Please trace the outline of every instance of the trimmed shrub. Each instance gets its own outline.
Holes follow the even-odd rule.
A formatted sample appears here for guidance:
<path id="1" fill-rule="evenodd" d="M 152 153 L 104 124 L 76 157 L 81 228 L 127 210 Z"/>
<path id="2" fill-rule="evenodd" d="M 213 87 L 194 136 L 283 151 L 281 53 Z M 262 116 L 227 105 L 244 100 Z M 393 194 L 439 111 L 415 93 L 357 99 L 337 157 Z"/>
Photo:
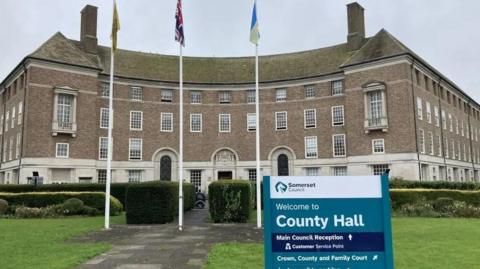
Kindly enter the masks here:
<path id="1" fill-rule="evenodd" d="M 178 210 L 178 190 L 179 186 L 177 182 L 160 182 L 155 182 L 132 184 L 127 188 L 126 197 L 126 216 L 127 224 L 164 224 L 172 221 L 177 214 Z M 187 183 L 183 183 L 184 197 L 184 210 L 187 211 L 194 207 L 195 199 L 195 188 L 193 184 Z"/>
<path id="2" fill-rule="evenodd" d="M 83 203 L 87 206 L 95 208 L 104 213 L 105 199 L 105 194 L 100 192 L 49 192 L 45 193 L 35 192 L 30 193 L 0 193 L 0 199 L 6 200 L 11 206 L 15 206 L 38 207 L 36 208 L 46 207 L 50 205 L 55 205 L 62 204 L 70 198 L 77 198 L 83 201 Z M 119 215 L 124 208 L 118 199 L 111 197 L 110 202 L 110 211 L 111 215 Z"/>
<path id="3" fill-rule="evenodd" d="M 439 181 L 413 181 L 405 180 L 401 178 L 392 178 L 389 183 L 390 189 L 441 189 L 464 190 L 480 190 L 480 183 L 476 182 L 461 182 Z"/>
<path id="4" fill-rule="evenodd" d="M 6 200 L 0 199 L 0 216 L 4 215 L 7 211 L 9 207 L 9 203 Z"/>
<path id="5" fill-rule="evenodd" d="M 252 200 L 251 193 L 251 185 L 248 181 L 242 180 L 223 180 L 214 182 L 209 185 L 209 208 L 211 219 L 216 223 L 233 222 L 244 223 L 248 221 L 249 215 L 252 209 L 251 200 Z"/>
<path id="6" fill-rule="evenodd" d="M 21 207 L 16 208 L 15 212 L 15 216 L 19 218 L 40 218 L 42 215 L 42 210 L 39 208 L 32 208 L 23 206 L 19 206 Z"/>
<path id="7" fill-rule="evenodd" d="M 64 215 L 77 215 L 82 213 L 84 206 L 84 205 L 83 201 L 77 198 L 70 198 L 64 202 L 62 207 Z"/>
<path id="8" fill-rule="evenodd" d="M 441 213 L 446 213 L 454 206 L 455 200 L 451 199 L 453 198 L 445 197 L 440 197 L 431 203 L 433 207 L 434 210 Z"/>
<path id="9" fill-rule="evenodd" d="M 462 201 L 466 203 L 475 207 L 480 207 L 480 191 L 449 190 L 416 189 L 391 189 L 390 193 L 392 208 L 396 210 L 400 209 L 403 205 L 408 204 L 414 204 L 418 201 L 424 200 L 428 202 L 432 202 L 440 198 L 449 198 L 455 201 Z"/>

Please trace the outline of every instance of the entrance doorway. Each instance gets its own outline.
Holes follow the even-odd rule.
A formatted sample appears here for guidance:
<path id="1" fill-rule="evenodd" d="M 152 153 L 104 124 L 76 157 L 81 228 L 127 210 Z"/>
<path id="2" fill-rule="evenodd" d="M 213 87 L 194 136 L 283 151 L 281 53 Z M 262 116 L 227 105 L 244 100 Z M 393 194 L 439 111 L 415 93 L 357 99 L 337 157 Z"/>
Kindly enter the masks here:
<path id="1" fill-rule="evenodd" d="M 229 180 L 233 179 L 233 175 L 232 171 L 218 171 L 218 180 Z"/>
<path id="2" fill-rule="evenodd" d="M 288 156 L 284 154 L 280 154 L 278 157 L 277 161 L 278 163 L 278 172 L 277 170 L 278 176 L 289 176 L 289 163 Z"/>
<path id="3" fill-rule="evenodd" d="M 162 157 L 160 163 L 160 180 L 165 181 L 171 181 L 172 162 L 171 158 L 170 157 L 165 155 L 165 156 Z"/>

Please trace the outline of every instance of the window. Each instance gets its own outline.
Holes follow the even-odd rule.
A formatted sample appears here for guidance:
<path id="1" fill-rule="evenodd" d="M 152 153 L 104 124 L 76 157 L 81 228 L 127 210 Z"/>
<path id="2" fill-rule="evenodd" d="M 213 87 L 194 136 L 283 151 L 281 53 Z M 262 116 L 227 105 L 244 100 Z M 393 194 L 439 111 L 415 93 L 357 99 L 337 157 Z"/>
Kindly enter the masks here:
<path id="1" fill-rule="evenodd" d="M 446 114 L 444 110 L 443 109 L 441 113 L 442 119 L 442 125 L 444 130 L 448 129 L 447 128 L 447 123 Z"/>
<path id="2" fill-rule="evenodd" d="M 372 142 L 372 153 L 375 154 L 381 154 L 385 153 L 384 139 L 373 139 Z"/>
<path id="3" fill-rule="evenodd" d="M 369 127 L 383 127 L 388 125 L 387 120 L 385 104 L 385 100 L 384 85 L 375 85 L 372 86 L 374 90 L 367 91 L 365 94 L 366 112 L 367 117 L 365 126 Z M 381 89 L 378 88 L 381 87 Z"/>
<path id="4" fill-rule="evenodd" d="M 143 112 L 139 111 L 130 111 L 130 130 L 141 131 L 142 129 L 142 124 Z"/>
<path id="5" fill-rule="evenodd" d="M 455 159 L 456 157 L 455 148 L 455 144 L 454 139 L 451 139 L 452 154 L 452 157 L 450 158 Z"/>
<path id="6" fill-rule="evenodd" d="M 439 127 L 440 126 L 439 111 L 438 107 L 436 106 L 434 106 L 434 112 L 435 126 Z"/>
<path id="7" fill-rule="evenodd" d="M 76 136 L 77 127 L 76 120 L 76 98 L 78 91 L 71 88 L 66 87 L 64 88 L 54 88 L 54 105 L 52 127 L 52 135 L 56 136 L 60 133 L 72 134 L 72 138 Z"/>
<path id="8" fill-rule="evenodd" d="M 419 120 L 423 120 L 423 105 L 422 101 L 420 97 L 417 97 L 417 115 Z"/>
<path id="9" fill-rule="evenodd" d="M 230 114 L 219 114 L 219 132 L 230 132 L 231 130 L 231 118 Z"/>
<path id="10" fill-rule="evenodd" d="M 343 134 L 339 134 L 337 135 L 333 135 L 333 156 L 336 157 L 342 157 L 346 156 L 345 137 L 345 135 Z"/>
<path id="11" fill-rule="evenodd" d="M 332 94 L 333 96 L 338 95 L 344 94 L 343 93 L 343 80 L 335 80 L 337 81 L 332 81 L 331 84 Z"/>
<path id="12" fill-rule="evenodd" d="M 9 142 L 9 158 L 7 159 L 12 160 L 13 154 L 13 149 L 14 137 L 12 137 L 14 136 L 10 137 Z"/>
<path id="13" fill-rule="evenodd" d="M 100 115 L 100 128 L 104 128 L 102 129 L 108 128 L 109 120 L 109 109 L 107 108 L 101 108 Z"/>
<path id="14" fill-rule="evenodd" d="M 69 156 L 69 144 L 67 143 L 56 143 L 56 157 L 59 158 L 68 158 Z"/>
<path id="15" fill-rule="evenodd" d="M 202 132 L 202 114 L 190 114 L 190 132 Z"/>
<path id="16" fill-rule="evenodd" d="M 246 93 L 246 102 L 250 104 L 256 102 L 256 91 L 254 90 L 248 90 Z"/>
<path id="17" fill-rule="evenodd" d="M 256 169 L 248 169 L 248 177 L 250 181 L 256 182 L 257 177 L 257 173 Z"/>
<path id="18" fill-rule="evenodd" d="M 190 94 L 190 103 L 193 104 L 201 104 L 202 102 L 202 93 L 198 91 L 191 91 Z"/>
<path id="19" fill-rule="evenodd" d="M 134 138 L 130 138 L 129 141 L 129 160 L 141 160 L 142 158 L 142 139 Z"/>
<path id="20" fill-rule="evenodd" d="M 310 137 L 305 137 L 305 157 L 308 158 L 314 158 L 318 157 L 317 146 L 317 138 L 316 136 L 312 136 Z"/>
<path id="21" fill-rule="evenodd" d="M 21 133 L 17 133 L 16 140 L 16 144 L 15 159 L 18 159 L 20 156 L 21 140 Z"/>
<path id="22" fill-rule="evenodd" d="M 442 142 L 441 137 L 440 135 L 436 135 L 437 145 L 437 154 L 438 156 L 442 156 Z"/>
<path id="23" fill-rule="evenodd" d="M 320 170 L 316 167 L 309 167 L 305 168 L 306 172 L 306 176 L 318 176 L 318 170 Z"/>
<path id="24" fill-rule="evenodd" d="M 128 170 L 128 181 L 131 182 L 138 182 L 142 181 L 142 170 Z"/>
<path id="25" fill-rule="evenodd" d="M 12 109 L 12 113 L 11 128 L 13 129 L 15 125 L 16 121 L 15 122 L 16 112 L 16 107 L 13 107 Z"/>
<path id="26" fill-rule="evenodd" d="M 332 126 L 340 126 L 344 125 L 344 107 L 343 105 L 341 106 L 334 106 L 331 108 L 332 118 Z"/>
<path id="27" fill-rule="evenodd" d="M 304 110 L 304 125 L 306 129 L 309 128 L 315 128 L 316 126 L 316 110 L 314 109 L 306 109 L 308 110 Z"/>
<path id="28" fill-rule="evenodd" d="M 316 97 L 316 93 L 315 88 L 313 85 L 309 85 L 304 87 L 305 94 L 305 98 L 307 99 Z"/>
<path id="29" fill-rule="evenodd" d="M 251 132 L 252 131 L 256 131 L 256 114 L 254 113 L 251 113 L 247 114 L 247 131 Z"/>
<path id="30" fill-rule="evenodd" d="M 23 103 L 21 102 L 19 102 L 18 107 L 18 125 L 21 125 L 22 124 L 23 116 Z"/>
<path id="31" fill-rule="evenodd" d="M 434 137 L 432 132 L 429 132 L 430 144 L 430 155 L 434 155 Z"/>
<path id="32" fill-rule="evenodd" d="M 100 184 L 105 184 L 107 180 L 107 170 L 103 169 L 99 169 L 101 170 L 97 170 L 97 182 Z"/>
<path id="33" fill-rule="evenodd" d="M 287 89 L 285 88 L 281 88 L 283 89 L 277 89 L 276 92 L 276 102 L 285 102 L 287 99 Z"/>
<path id="34" fill-rule="evenodd" d="M 5 139 L 3 149 L 3 162 L 6 162 L 7 158 L 7 153 L 8 141 L 9 140 Z"/>
<path id="35" fill-rule="evenodd" d="M 431 107 L 430 102 L 426 102 L 426 113 L 427 121 L 428 123 L 432 123 L 431 111 Z"/>
<path id="36" fill-rule="evenodd" d="M 58 94 L 57 113 L 57 119 L 60 124 L 64 124 L 67 125 L 72 122 L 72 112 L 73 100 L 73 96 L 69 94 Z"/>
<path id="37" fill-rule="evenodd" d="M 161 92 L 161 101 L 164 102 L 172 102 L 173 98 L 173 91 L 170 89 L 162 89 Z"/>
<path id="38" fill-rule="evenodd" d="M 130 99 L 136 101 L 143 101 L 143 89 L 140 87 L 131 87 L 130 90 Z"/>
<path id="39" fill-rule="evenodd" d="M 4 118 L 4 115 L 1 115 L 0 120 L 0 134 L 3 134 Z"/>
<path id="40" fill-rule="evenodd" d="M 464 129 L 464 121 L 461 121 L 461 135 L 463 138 L 465 134 Z"/>
<path id="41" fill-rule="evenodd" d="M 231 92 L 229 91 L 223 91 L 219 92 L 219 102 L 222 103 L 230 103 L 231 101 Z"/>
<path id="42" fill-rule="evenodd" d="M 452 116 L 449 112 L 448 116 L 449 120 L 450 132 L 453 132 L 453 121 Z"/>
<path id="43" fill-rule="evenodd" d="M 190 183 L 194 185 L 196 189 L 197 190 L 201 190 L 202 182 L 201 183 L 202 174 L 202 170 L 190 170 Z"/>
<path id="44" fill-rule="evenodd" d="M 425 142 L 424 131 L 423 129 L 419 129 L 419 135 L 418 133 L 419 139 L 419 147 L 420 147 L 419 149 L 421 153 L 425 153 Z"/>
<path id="45" fill-rule="evenodd" d="M 7 111 L 6 114 L 5 128 L 5 132 L 7 132 L 9 128 L 10 112 L 11 111 Z"/>
<path id="46" fill-rule="evenodd" d="M 281 112 L 275 112 L 276 124 L 276 130 L 287 130 L 287 112 L 285 111 Z"/>
<path id="47" fill-rule="evenodd" d="M 455 117 L 456 129 L 456 134 L 457 134 L 461 133 L 459 131 L 459 121 L 457 117 Z"/>
<path id="48" fill-rule="evenodd" d="M 105 83 L 103 83 L 100 88 L 100 95 L 101 97 L 105 97 L 108 98 L 109 96 L 109 84 Z"/>
<path id="49" fill-rule="evenodd" d="M 173 113 L 163 113 L 162 111 L 161 116 L 161 129 L 159 129 L 163 132 L 172 132 L 173 130 Z"/>
<path id="50" fill-rule="evenodd" d="M 347 167 L 345 166 L 336 166 L 338 167 L 333 167 L 333 175 L 336 176 L 347 176 Z"/>
<path id="51" fill-rule="evenodd" d="M 377 165 L 373 165 L 372 168 L 373 175 L 381 175 L 385 174 L 385 172 L 389 169 L 389 165 L 387 164 L 381 164 Z"/>
<path id="52" fill-rule="evenodd" d="M 99 140 L 99 159 L 102 160 L 106 160 L 108 157 L 108 137 L 100 137 Z"/>

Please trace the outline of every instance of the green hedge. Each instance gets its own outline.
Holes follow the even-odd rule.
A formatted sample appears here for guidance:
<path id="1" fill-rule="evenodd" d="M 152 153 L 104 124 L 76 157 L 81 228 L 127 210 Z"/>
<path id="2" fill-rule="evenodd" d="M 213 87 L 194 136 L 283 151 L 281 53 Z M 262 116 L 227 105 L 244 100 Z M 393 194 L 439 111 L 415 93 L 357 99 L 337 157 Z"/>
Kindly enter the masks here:
<path id="1" fill-rule="evenodd" d="M 424 189 L 391 189 L 390 193 L 392 208 L 395 210 L 399 209 L 402 205 L 409 204 L 413 204 L 420 200 L 424 200 L 433 202 L 439 198 L 450 198 L 457 201 L 461 201 L 465 202 L 470 205 L 478 207 L 480 206 L 480 191 L 451 190 L 446 190 L 438 189 L 440 190 Z"/>
<path id="2" fill-rule="evenodd" d="M 442 181 L 415 181 L 399 179 L 391 179 L 390 182 L 390 188 L 393 189 L 441 189 L 464 190 L 480 190 L 480 182 L 464 182 Z"/>
<path id="3" fill-rule="evenodd" d="M 51 205 L 55 205 L 64 203 L 67 200 L 71 198 L 77 198 L 83 201 L 86 206 L 92 207 L 104 212 L 105 206 L 105 194 L 101 192 L 31 192 L 29 193 L 0 193 L 0 199 L 7 200 L 10 206 L 18 206 L 35 207 L 39 208 Z M 114 197 L 111 197 L 110 202 L 110 211 L 111 215 L 119 215 L 123 209 L 123 207 L 120 201 Z"/>
<path id="4" fill-rule="evenodd" d="M 132 184 L 128 187 L 126 193 L 126 216 L 127 224 L 162 224 L 171 222 L 178 213 L 178 190 L 179 186 L 177 182 L 151 182 L 147 183 Z M 193 184 L 188 183 L 184 183 L 184 210 L 187 211 L 193 208 L 195 203 L 195 188 Z"/>
<path id="5" fill-rule="evenodd" d="M 223 180 L 214 182 L 209 185 L 209 210 L 212 221 L 216 223 L 231 222 L 235 222 L 244 223 L 248 221 L 249 215 L 252 208 L 252 203 L 251 184 L 245 180 Z"/>

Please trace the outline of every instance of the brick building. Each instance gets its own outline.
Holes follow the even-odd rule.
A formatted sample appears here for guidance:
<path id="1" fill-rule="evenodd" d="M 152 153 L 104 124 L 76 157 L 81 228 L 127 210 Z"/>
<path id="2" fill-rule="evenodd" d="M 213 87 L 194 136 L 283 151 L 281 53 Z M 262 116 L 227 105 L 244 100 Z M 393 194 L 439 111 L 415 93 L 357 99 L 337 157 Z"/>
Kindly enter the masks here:
<path id="1" fill-rule="evenodd" d="M 365 37 L 364 10 L 358 3 L 348 4 L 348 35 L 346 43 L 309 51 L 260 57 L 260 87 L 261 167 L 264 175 L 356 175 L 379 174 L 389 167 L 392 176 L 399 176 L 409 179 L 466 181 L 479 180 L 480 158 L 480 105 L 463 91 L 385 30 L 381 30 L 372 37 Z M 97 43 L 97 7 L 87 6 L 81 11 L 81 41 L 71 40 L 58 32 L 16 66 L 1 84 L 1 153 L 0 184 L 26 183 L 33 172 L 38 172 L 48 182 L 100 182 L 105 181 L 108 93 L 110 49 Z M 219 58 L 184 57 L 185 101 L 184 123 L 185 129 L 185 178 L 205 189 L 209 182 L 225 178 L 255 179 L 255 128 L 254 59 L 250 57 Z M 113 181 L 177 180 L 178 142 L 178 57 L 119 50 L 116 57 L 114 93 L 113 154 Z"/>

